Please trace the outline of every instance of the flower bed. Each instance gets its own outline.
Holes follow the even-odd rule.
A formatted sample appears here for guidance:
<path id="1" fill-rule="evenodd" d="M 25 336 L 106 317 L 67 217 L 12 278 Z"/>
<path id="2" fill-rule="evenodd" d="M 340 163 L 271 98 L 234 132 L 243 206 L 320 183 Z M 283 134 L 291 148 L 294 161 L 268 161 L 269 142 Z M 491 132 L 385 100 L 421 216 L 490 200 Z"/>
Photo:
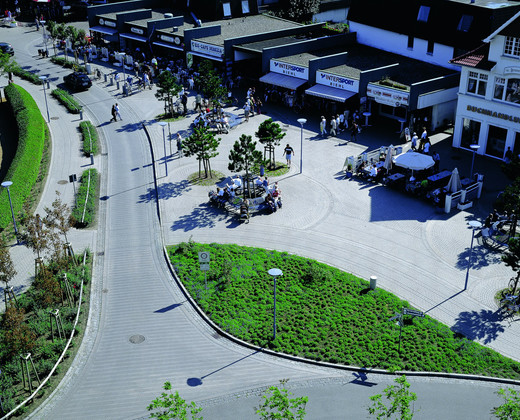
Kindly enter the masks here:
<path id="1" fill-rule="evenodd" d="M 98 135 L 96 127 L 89 121 L 84 121 L 79 124 L 82 135 L 83 143 L 83 151 L 86 156 L 90 156 L 90 153 L 94 155 L 98 154 Z"/>
<path id="2" fill-rule="evenodd" d="M 54 89 L 50 94 L 54 97 L 67 108 L 69 112 L 75 114 L 79 114 L 82 108 L 80 104 L 74 99 L 74 97 L 64 90 L 60 89 Z"/>
<path id="3" fill-rule="evenodd" d="M 77 192 L 76 199 L 76 205 L 72 211 L 72 217 L 75 223 L 76 227 L 87 227 L 92 224 L 95 218 L 96 205 L 98 193 L 98 173 L 96 169 L 90 169 L 83 172 L 80 181 L 80 185 Z"/>

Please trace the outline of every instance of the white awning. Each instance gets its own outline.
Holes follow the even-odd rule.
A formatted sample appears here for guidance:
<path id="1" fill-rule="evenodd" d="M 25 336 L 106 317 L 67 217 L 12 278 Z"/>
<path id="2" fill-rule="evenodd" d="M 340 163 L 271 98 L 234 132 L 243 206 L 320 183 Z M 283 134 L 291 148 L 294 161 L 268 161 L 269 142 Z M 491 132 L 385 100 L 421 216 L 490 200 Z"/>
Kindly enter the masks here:
<path id="1" fill-rule="evenodd" d="M 189 51 L 192 55 L 202 57 L 211 60 L 222 62 L 223 60 L 223 59 L 218 57 L 204 54 L 192 51 Z"/>
<path id="2" fill-rule="evenodd" d="M 310 88 L 305 91 L 305 93 L 311 95 L 340 102 L 344 102 L 348 99 L 356 94 L 356 92 L 348 91 L 320 84 L 316 84 Z"/>
<path id="3" fill-rule="evenodd" d="M 260 82 L 277 86 L 289 89 L 294 90 L 307 82 L 306 80 L 294 77 L 272 72 L 270 72 L 260 78 Z"/>
<path id="4" fill-rule="evenodd" d="M 121 37 L 147 43 L 146 42 L 149 40 L 145 37 L 132 34 L 125 33 L 121 33 L 120 35 Z"/>
<path id="5" fill-rule="evenodd" d="M 177 50 L 184 51 L 184 49 L 180 47 L 175 45 L 162 42 L 154 41 L 153 44 L 156 45 L 160 46 Z"/>
<path id="6" fill-rule="evenodd" d="M 109 35 L 113 35 L 117 33 L 118 32 L 117 29 L 105 28 L 107 27 L 100 26 L 96 26 L 89 29 L 92 31 L 98 32 Z"/>

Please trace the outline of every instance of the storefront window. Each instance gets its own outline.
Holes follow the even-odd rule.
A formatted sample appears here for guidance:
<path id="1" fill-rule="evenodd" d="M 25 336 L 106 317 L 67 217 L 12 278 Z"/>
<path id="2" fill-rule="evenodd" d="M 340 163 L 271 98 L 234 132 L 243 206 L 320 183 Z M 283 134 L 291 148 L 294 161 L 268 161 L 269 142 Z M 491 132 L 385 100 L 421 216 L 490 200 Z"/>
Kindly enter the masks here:
<path id="1" fill-rule="evenodd" d="M 489 128 L 487 144 L 486 149 L 486 154 L 494 157 L 502 158 L 504 154 L 506 140 L 507 134 L 507 130 L 503 128 L 490 125 Z"/>
<path id="2" fill-rule="evenodd" d="M 481 125 L 482 123 L 465 118 L 464 117 L 463 122 L 461 141 L 461 147 L 469 149 L 471 144 L 478 144 L 479 140 L 479 136 Z"/>
<path id="3" fill-rule="evenodd" d="M 517 132 L 515 135 L 515 139 L 514 143 L 513 152 L 515 156 L 519 156 L 520 154 L 520 132 Z"/>
<path id="4" fill-rule="evenodd" d="M 507 84 L 506 96 L 505 100 L 509 102 L 519 103 L 520 101 L 520 79 L 519 79 L 513 78 L 515 79 L 508 79 Z"/>

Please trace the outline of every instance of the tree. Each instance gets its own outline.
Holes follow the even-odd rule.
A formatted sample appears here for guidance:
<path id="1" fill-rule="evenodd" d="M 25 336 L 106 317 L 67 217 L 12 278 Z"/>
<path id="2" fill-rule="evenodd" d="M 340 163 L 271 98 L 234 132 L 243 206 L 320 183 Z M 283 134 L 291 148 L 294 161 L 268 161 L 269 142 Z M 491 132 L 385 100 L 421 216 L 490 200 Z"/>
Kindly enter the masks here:
<path id="1" fill-rule="evenodd" d="M 268 388 L 262 397 L 263 402 L 259 407 L 255 408 L 255 412 L 264 420 L 275 419 L 303 419 L 306 414 L 305 408 L 309 398 L 305 396 L 304 397 L 290 398 L 293 394 L 286 389 L 285 386 L 288 380 L 284 379 L 279 381 L 283 389 L 280 389 L 276 386 L 272 386 Z"/>
<path id="2" fill-rule="evenodd" d="M 66 243 L 69 242 L 67 237 L 67 233 L 71 227 L 71 211 L 70 207 L 63 203 L 61 200 L 59 191 L 56 191 L 57 198 L 52 202 L 51 208 L 45 207 L 46 215 L 44 219 L 45 224 L 49 227 L 58 230 L 64 237 Z"/>
<path id="3" fill-rule="evenodd" d="M 206 178 L 212 177 L 210 162 L 210 159 L 218 155 L 217 149 L 221 141 L 221 138 L 216 138 L 214 133 L 210 132 L 206 126 L 202 123 L 199 123 L 194 129 L 192 134 L 184 140 L 182 149 L 184 154 L 187 156 L 196 156 L 199 163 L 199 178 L 201 178 L 201 164 L 203 164 Z"/>
<path id="4" fill-rule="evenodd" d="M 209 60 L 203 60 L 199 66 L 198 72 L 199 74 L 196 78 L 197 83 L 201 88 L 204 96 L 210 101 L 217 103 L 227 97 L 227 88 L 225 87 L 221 78 L 217 73 L 212 64 Z"/>
<path id="5" fill-rule="evenodd" d="M 156 398 L 152 402 L 147 408 L 148 411 L 159 410 L 150 414 L 150 418 L 155 418 L 161 420 L 173 419 L 186 420 L 190 418 L 193 419 L 202 419 L 203 417 L 198 415 L 202 410 L 202 408 L 196 406 L 195 402 L 188 403 L 180 397 L 180 396 L 177 390 L 175 394 L 163 392 L 160 397 Z M 165 382 L 163 389 L 166 391 L 171 391 L 172 387 L 170 382 Z"/>
<path id="6" fill-rule="evenodd" d="M 249 192 L 249 170 L 255 165 L 259 165 L 263 163 L 262 153 L 256 149 L 256 142 L 253 141 L 251 136 L 243 134 L 234 144 L 232 149 L 229 154 L 230 163 L 228 164 L 228 168 L 230 171 L 237 172 L 245 170 L 246 174 L 246 179 L 244 193 Z"/>
<path id="7" fill-rule="evenodd" d="M 286 133 L 283 133 L 281 128 L 279 124 L 275 122 L 270 118 L 261 123 L 258 128 L 258 131 L 254 134 L 264 146 L 264 160 L 266 160 L 266 154 L 270 155 L 269 156 L 268 161 L 270 162 L 270 166 L 273 170 L 276 164 L 275 159 L 274 146 L 278 146 L 280 144 L 280 140 L 285 137 Z"/>
<path id="8" fill-rule="evenodd" d="M 498 395 L 502 396 L 504 400 L 503 404 L 493 409 L 492 412 L 499 420 L 520 420 L 520 392 L 510 388 L 506 390 L 501 388 L 497 392 Z"/>
<path id="9" fill-rule="evenodd" d="M 25 230 L 21 236 L 27 247 L 37 254 L 37 258 L 35 268 L 35 276 L 37 276 L 38 272 L 37 268 L 38 264 L 42 265 L 42 261 L 41 256 L 43 251 L 46 250 L 49 242 L 49 229 L 44 224 L 39 214 L 33 215 L 29 215 L 27 218 Z"/>
<path id="10" fill-rule="evenodd" d="M 5 289 L 9 289 L 9 283 L 14 277 L 17 273 L 10 255 L 6 241 L 3 235 L 0 238 L 0 281 L 5 283 Z"/>
<path id="11" fill-rule="evenodd" d="M 399 385 L 390 385 L 383 391 L 387 400 L 389 400 L 390 406 L 387 407 L 382 401 L 382 394 L 378 394 L 370 397 L 373 402 L 373 405 L 367 409 L 371 415 L 375 415 L 378 420 L 386 418 L 391 418 L 394 414 L 398 420 L 412 420 L 414 413 L 413 405 L 410 409 L 410 403 L 417 400 L 417 397 L 415 393 L 409 391 L 410 385 L 407 381 L 405 374 L 395 379 L 395 382 Z"/>
<path id="12" fill-rule="evenodd" d="M 13 306 L 7 308 L 3 318 L 3 331 L 4 329 L 3 343 L 7 352 L 8 356 L 13 357 L 21 353 L 30 352 L 34 347 L 36 343 L 36 335 L 24 321 L 25 319 L 25 312 L 23 308 L 17 308 Z"/>
<path id="13" fill-rule="evenodd" d="M 165 113 L 168 113 L 169 115 L 173 115 L 173 99 L 182 89 L 177 80 L 170 71 L 166 70 L 159 74 L 157 78 L 157 91 L 155 95 L 159 100 L 163 100 L 165 103 Z"/>
<path id="14" fill-rule="evenodd" d="M 67 39 L 70 41 L 72 50 L 74 50 L 76 42 L 78 38 L 78 32 L 79 30 L 75 27 L 70 25 L 65 27 L 65 39 Z M 67 59 L 68 54 L 67 53 L 67 47 L 65 44 L 65 58 Z M 76 58 L 76 64 L 77 62 L 77 56 Z"/>
<path id="15" fill-rule="evenodd" d="M 517 238 L 511 238 L 508 244 L 508 248 L 502 256 L 502 261 L 514 271 L 516 275 L 514 286 L 510 293 L 514 295 L 517 288 L 520 277 L 520 240 Z"/>
<path id="16" fill-rule="evenodd" d="M 319 12 L 320 0 L 282 0 L 279 4 L 278 13 L 281 17 L 296 21 L 298 22 L 309 21 L 311 20 L 313 15 Z"/>
<path id="17" fill-rule="evenodd" d="M 58 29 L 59 25 L 54 21 L 50 20 L 46 22 L 47 33 L 50 38 L 51 38 L 54 52 L 54 56 L 58 55 L 57 54 L 56 46 L 56 42 L 59 38 L 59 31 Z"/>

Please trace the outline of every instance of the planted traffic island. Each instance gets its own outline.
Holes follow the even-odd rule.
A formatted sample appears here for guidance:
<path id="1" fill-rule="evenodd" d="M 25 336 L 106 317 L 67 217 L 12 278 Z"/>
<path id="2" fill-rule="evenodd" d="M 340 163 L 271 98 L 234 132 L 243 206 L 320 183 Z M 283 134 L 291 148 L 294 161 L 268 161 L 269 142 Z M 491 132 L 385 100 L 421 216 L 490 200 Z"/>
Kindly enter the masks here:
<path id="1" fill-rule="evenodd" d="M 369 368 L 473 374 L 515 379 L 520 379 L 520 364 L 453 331 L 447 326 L 426 315 L 422 318 L 411 315 L 418 313 L 405 301 L 382 289 L 371 290 L 366 280 L 313 260 L 282 252 L 232 245 L 194 243 L 190 242 L 168 247 L 169 258 L 182 283 L 202 310 L 222 329 L 240 339 L 275 351 L 315 360 Z M 284 273 L 276 278 L 276 338 L 273 337 L 273 277 L 267 273 L 274 267 Z M 209 270 L 201 272 L 198 252 L 209 252 L 211 260 Z M 400 328 L 396 323 L 396 312 L 401 314 L 402 329 L 399 349 Z"/>

